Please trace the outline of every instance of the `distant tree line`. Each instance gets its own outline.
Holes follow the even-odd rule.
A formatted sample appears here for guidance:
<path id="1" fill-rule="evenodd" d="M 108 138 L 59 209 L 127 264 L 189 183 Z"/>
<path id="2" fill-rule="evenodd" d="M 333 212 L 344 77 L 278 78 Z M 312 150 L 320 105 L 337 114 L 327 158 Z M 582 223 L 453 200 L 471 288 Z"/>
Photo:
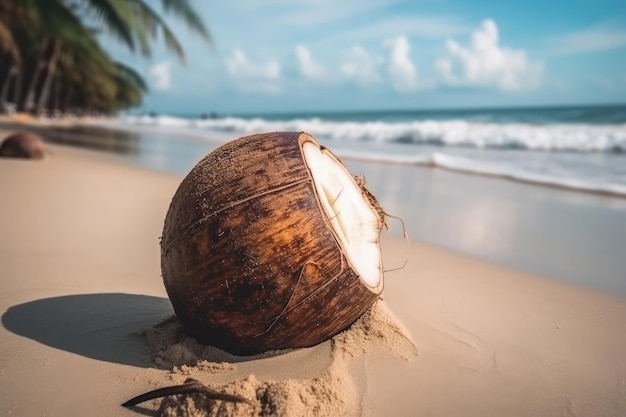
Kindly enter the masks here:
<path id="1" fill-rule="evenodd" d="M 184 61 L 185 57 L 183 47 L 160 15 L 145 0 L 0 0 L 0 111 L 14 110 L 39 114 L 64 113 L 70 112 L 79 114 L 92 113 L 109 114 L 141 104 L 147 85 L 141 75 L 128 66 L 113 60 L 98 42 L 98 34 L 103 33 L 116 37 L 132 51 L 138 51 L 145 56 L 150 56 L 153 42 L 160 36 L 171 51 Z M 187 0 L 159 0 L 163 11 L 183 20 L 189 28 L 210 42 L 210 36 L 202 21 Z"/>

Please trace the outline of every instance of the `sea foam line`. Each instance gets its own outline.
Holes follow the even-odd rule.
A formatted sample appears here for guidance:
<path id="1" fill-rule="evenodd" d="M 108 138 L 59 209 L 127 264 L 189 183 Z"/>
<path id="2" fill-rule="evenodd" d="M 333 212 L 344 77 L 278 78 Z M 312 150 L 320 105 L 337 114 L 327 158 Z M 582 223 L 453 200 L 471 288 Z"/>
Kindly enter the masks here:
<path id="1" fill-rule="evenodd" d="M 566 178 L 543 174 L 540 174 L 485 162 L 478 163 L 470 159 L 438 153 L 433 153 L 429 155 L 413 155 L 409 156 L 399 155 L 392 156 L 388 155 L 346 150 L 334 151 L 340 158 L 371 162 L 411 165 L 442 169 L 459 173 L 500 178 L 528 184 L 538 185 L 611 196 L 626 197 L 626 186 L 620 184 L 593 182 L 575 178 Z"/>
<path id="2" fill-rule="evenodd" d="M 515 148 L 521 150 L 542 150 L 555 151 L 564 150 L 582 152 L 610 152 L 626 148 L 626 125 L 576 125 L 572 124 L 550 125 L 508 124 L 481 124 L 462 121 L 433 121 L 394 123 L 376 122 L 342 122 L 326 121 L 316 118 L 285 121 L 270 121 L 263 119 L 224 118 L 220 119 L 187 119 L 168 116 L 150 117 L 124 117 L 121 124 L 138 129 L 156 129 L 169 128 L 173 131 L 182 132 L 207 139 L 227 138 L 266 131 L 307 131 L 319 139 L 337 143 L 346 142 L 402 142 L 406 144 L 418 144 L 407 139 L 408 132 L 421 137 L 424 144 L 438 144 L 451 147 L 460 146 L 479 148 Z M 335 153 L 344 158 L 366 161 L 434 167 L 463 173 L 495 177 L 526 183 L 614 196 L 626 197 L 626 186 L 619 183 L 594 181 L 573 177 L 568 178 L 525 170 L 518 167 L 474 160 L 438 152 L 430 154 L 394 155 L 369 152 L 335 149 Z M 525 145 L 513 145 L 520 137 L 525 141 Z M 440 136 L 440 144 L 436 139 Z"/>
<path id="3" fill-rule="evenodd" d="M 365 121 L 361 122 L 349 121 L 330 121 L 317 118 L 276 121 L 259 118 L 249 119 L 230 117 L 215 119 L 186 119 L 169 116 L 147 117 L 128 116 L 122 119 L 124 124 L 147 126 L 175 127 L 210 132 L 230 133 L 236 136 L 254 133 L 273 131 L 305 131 L 320 139 L 353 142 L 398 142 L 408 144 L 419 144 L 459 147 L 554 151 L 601 152 L 626 152 L 626 124 L 604 125 L 582 124 L 555 124 L 537 125 L 521 123 L 479 123 L 462 120 L 432 120 L 399 122 Z"/>

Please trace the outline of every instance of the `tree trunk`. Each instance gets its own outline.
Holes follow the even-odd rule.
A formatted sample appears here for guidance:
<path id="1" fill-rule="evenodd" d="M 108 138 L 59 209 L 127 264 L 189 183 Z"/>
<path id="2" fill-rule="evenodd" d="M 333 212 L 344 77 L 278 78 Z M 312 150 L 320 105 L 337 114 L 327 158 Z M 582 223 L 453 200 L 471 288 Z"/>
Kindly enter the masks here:
<path id="1" fill-rule="evenodd" d="M 0 91 L 0 111 L 2 108 L 6 100 L 6 91 L 8 88 L 11 72 L 13 65 L 7 65 L 8 68 L 6 74 L 2 80 L 2 87 Z M 0 64 L 0 74 L 2 73 L 5 65 L 2 65 L 4 62 Z M 11 56 L 9 55 L 7 60 L 9 64 L 11 63 Z M 6 57 L 0 51 L 0 58 Z"/>
<path id="2" fill-rule="evenodd" d="M 13 91 L 12 102 L 16 104 L 20 103 L 22 86 L 24 73 L 24 66 L 22 65 L 18 70 L 18 72 L 14 85 Z"/>
<path id="3" fill-rule="evenodd" d="M 10 67 L 2 86 L 0 94 L 0 110 L 6 110 L 6 105 L 11 84 L 11 81 L 15 79 L 19 71 L 19 65 L 15 61 Z"/>
<path id="4" fill-rule="evenodd" d="M 33 110 L 35 106 L 35 102 L 36 90 L 42 70 L 46 67 L 46 62 L 44 57 L 47 48 L 49 44 L 48 40 L 43 43 L 38 60 L 33 72 L 28 88 L 26 95 L 22 104 L 22 110 L 27 111 Z"/>
<path id="5" fill-rule="evenodd" d="M 62 113 L 67 113 L 69 109 L 70 101 L 71 97 L 73 93 L 73 83 L 69 83 L 69 84 L 65 86 L 66 92 L 65 96 L 61 105 L 61 109 Z"/>
<path id="6" fill-rule="evenodd" d="M 62 43 L 60 39 L 56 38 L 53 43 L 53 48 L 52 53 L 48 62 L 47 68 L 46 77 L 42 86 L 38 100 L 37 105 L 37 114 L 41 114 L 44 112 L 46 105 L 49 101 L 51 85 L 59 58 L 61 53 Z"/>
<path id="7" fill-rule="evenodd" d="M 53 89 L 53 93 L 52 97 L 50 101 L 53 114 L 58 114 L 60 111 L 60 95 L 61 93 L 62 83 L 60 78 L 56 77 L 55 80 Z"/>

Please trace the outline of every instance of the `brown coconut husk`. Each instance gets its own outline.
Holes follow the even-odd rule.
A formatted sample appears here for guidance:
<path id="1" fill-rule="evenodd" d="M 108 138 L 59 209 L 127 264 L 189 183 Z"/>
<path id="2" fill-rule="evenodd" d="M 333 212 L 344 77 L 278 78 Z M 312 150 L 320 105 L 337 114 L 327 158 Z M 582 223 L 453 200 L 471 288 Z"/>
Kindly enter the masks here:
<path id="1" fill-rule="evenodd" d="M 0 157 L 5 157 L 29 159 L 42 159 L 46 153 L 46 147 L 42 138 L 34 133 L 28 132 L 17 132 L 5 138 L 0 145 Z"/>
<path id="2" fill-rule="evenodd" d="M 213 345 L 235 354 L 251 354 L 272 350 L 312 346 L 329 338 L 347 328 L 373 304 L 382 290 L 382 265 L 379 285 L 375 289 L 366 286 L 351 266 L 320 205 L 310 173 L 302 154 L 303 142 L 318 143 L 307 133 L 279 132 L 244 137 L 223 145 L 200 161 L 181 183 L 173 199 L 166 218 L 161 242 L 162 268 L 164 283 L 176 313 L 186 332 L 202 343 Z M 355 181 L 379 217 L 383 212 L 369 191 Z"/>

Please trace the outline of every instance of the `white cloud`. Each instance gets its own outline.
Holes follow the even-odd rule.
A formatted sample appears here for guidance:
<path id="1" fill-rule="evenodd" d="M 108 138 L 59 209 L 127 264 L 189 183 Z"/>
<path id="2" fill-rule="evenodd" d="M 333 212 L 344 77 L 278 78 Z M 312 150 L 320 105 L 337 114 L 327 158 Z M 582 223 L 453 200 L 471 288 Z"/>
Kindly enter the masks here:
<path id="1" fill-rule="evenodd" d="M 170 62 L 165 61 L 150 67 L 149 73 L 152 78 L 152 83 L 155 90 L 165 91 L 170 89 L 171 87 L 170 66 Z"/>
<path id="2" fill-rule="evenodd" d="M 360 84 L 366 85 L 375 83 L 380 81 L 379 67 L 382 60 L 374 57 L 359 45 L 355 45 L 346 54 L 343 61 L 340 66 L 340 70 L 347 80 L 353 80 Z"/>
<path id="3" fill-rule="evenodd" d="M 226 58 L 226 67 L 230 76 L 235 82 L 238 89 L 249 92 L 272 93 L 276 93 L 280 92 L 280 86 L 281 68 L 279 62 L 275 59 L 271 58 L 265 59 L 261 62 L 251 62 L 243 51 L 239 49 L 235 49 L 230 56 Z"/>
<path id="4" fill-rule="evenodd" d="M 410 46 L 405 36 L 399 36 L 387 41 L 386 45 L 391 49 L 388 66 L 389 73 L 393 86 L 396 91 L 402 92 L 415 91 L 418 87 L 417 77 L 418 75 L 417 70 L 409 56 L 410 50 Z"/>
<path id="5" fill-rule="evenodd" d="M 301 74 L 306 78 L 319 81 L 328 79 L 328 72 L 325 67 L 315 62 L 308 48 L 303 45 L 299 45 L 295 47 L 295 52 L 299 69 Z"/>
<path id="6" fill-rule="evenodd" d="M 524 50 L 515 50 L 500 46 L 498 28 L 493 20 L 488 19 L 482 22 L 480 28 L 473 33 L 471 43 L 467 48 L 450 39 L 446 43 L 448 57 L 442 58 L 436 61 L 435 66 L 443 80 L 447 83 L 453 85 L 481 86 L 496 87 L 505 91 L 513 91 L 535 86 L 539 83 L 543 70 L 542 63 L 529 61 Z"/>
<path id="7" fill-rule="evenodd" d="M 576 54 L 616 49 L 626 47 L 626 30 L 623 25 L 616 24 L 612 22 L 605 22 L 575 33 L 571 33 L 555 38 L 550 41 L 553 53 L 558 54 Z"/>

